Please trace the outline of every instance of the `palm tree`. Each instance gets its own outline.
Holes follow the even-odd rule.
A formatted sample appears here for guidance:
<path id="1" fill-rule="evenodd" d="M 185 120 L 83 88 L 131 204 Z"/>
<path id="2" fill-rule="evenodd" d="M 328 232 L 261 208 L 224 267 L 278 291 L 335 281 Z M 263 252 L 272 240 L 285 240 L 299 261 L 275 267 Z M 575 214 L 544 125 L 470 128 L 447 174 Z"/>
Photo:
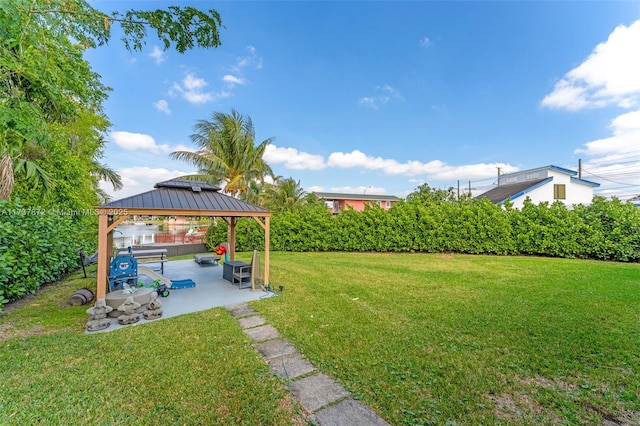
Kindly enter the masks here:
<path id="1" fill-rule="evenodd" d="M 300 181 L 296 181 L 291 177 L 284 179 L 278 178 L 270 190 L 270 207 L 274 210 L 286 210 L 293 211 L 304 205 L 306 193 L 300 185 Z"/>
<path id="2" fill-rule="evenodd" d="M 265 182 L 261 183 L 255 180 L 249 182 L 249 187 L 248 185 L 247 191 L 239 194 L 239 198 L 243 201 L 262 207 L 266 207 L 267 202 L 268 190 L 272 185 L 272 184 Z"/>
<path id="3" fill-rule="evenodd" d="M 233 196 L 246 192 L 251 182 L 256 180 L 262 183 L 267 175 L 273 175 L 272 170 L 262 158 L 267 146 L 272 142 L 273 138 L 269 138 L 255 146 L 255 131 L 250 117 L 245 117 L 232 109 L 231 114 L 217 112 L 212 115 L 211 121 L 199 120 L 194 127 L 196 133 L 191 135 L 191 139 L 198 148 L 196 152 L 184 151 L 176 151 L 170 154 L 171 158 L 184 161 L 198 168 L 198 174 L 186 176 L 190 179 L 202 180 L 217 185 L 224 185 L 223 191 Z"/>
<path id="4" fill-rule="evenodd" d="M 7 200 L 13 191 L 14 183 L 14 177 L 17 175 L 23 175 L 28 180 L 33 182 L 34 186 L 42 186 L 44 194 L 48 193 L 51 189 L 53 181 L 50 175 L 40 166 L 29 158 L 25 158 L 24 151 L 20 149 L 20 144 L 14 145 L 5 144 L 6 139 L 0 138 L 0 200 Z"/>
<path id="5" fill-rule="evenodd" d="M 92 168 L 91 175 L 95 177 L 100 181 L 105 181 L 111 184 L 114 190 L 121 190 L 123 187 L 121 176 L 114 170 L 105 164 L 99 162 L 94 158 L 92 161 Z M 107 202 L 111 200 L 111 197 L 102 189 L 96 186 L 96 194 L 101 202 Z"/>

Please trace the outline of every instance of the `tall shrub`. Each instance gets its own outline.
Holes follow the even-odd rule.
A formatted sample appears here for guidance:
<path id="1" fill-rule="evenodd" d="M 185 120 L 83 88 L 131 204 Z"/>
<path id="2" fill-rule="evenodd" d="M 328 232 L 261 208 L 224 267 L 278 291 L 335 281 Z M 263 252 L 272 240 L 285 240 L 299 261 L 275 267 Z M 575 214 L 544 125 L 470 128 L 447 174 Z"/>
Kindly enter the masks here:
<path id="1" fill-rule="evenodd" d="M 5 303 L 18 299 L 27 294 L 33 293 L 44 284 L 55 281 L 64 274 L 78 267 L 79 263 L 77 249 L 87 246 L 87 241 L 82 239 L 87 235 L 83 230 L 88 222 L 76 216 L 62 214 L 58 211 L 41 208 L 32 208 L 24 207 L 18 202 L 0 201 L 0 310 Z"/>

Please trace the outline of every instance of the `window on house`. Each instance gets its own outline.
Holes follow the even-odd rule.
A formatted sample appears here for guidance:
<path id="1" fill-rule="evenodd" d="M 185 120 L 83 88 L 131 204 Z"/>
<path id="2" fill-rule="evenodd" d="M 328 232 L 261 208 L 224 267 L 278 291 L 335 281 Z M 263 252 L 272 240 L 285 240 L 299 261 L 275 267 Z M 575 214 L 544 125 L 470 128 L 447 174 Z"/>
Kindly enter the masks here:
<path id="1" fill-rule="evenodd" d="M 387 201 L 385 201 L 386 208 L 390 208 L 391 207 L 391 203 L 388 199 Z"/>
<path id="2" fill-rule="evenodd" d="M 557 200 L 562 200 L 566 199 L 566 185 L 564 184 L 554 184 L 554 199 Z"/>

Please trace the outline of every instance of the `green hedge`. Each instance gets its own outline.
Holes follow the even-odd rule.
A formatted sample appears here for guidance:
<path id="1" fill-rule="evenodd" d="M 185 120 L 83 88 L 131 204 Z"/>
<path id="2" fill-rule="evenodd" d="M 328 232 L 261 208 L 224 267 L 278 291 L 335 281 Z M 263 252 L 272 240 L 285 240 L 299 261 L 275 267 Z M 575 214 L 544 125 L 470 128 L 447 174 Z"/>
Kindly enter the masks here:
<path id="1" fill-rule="evenodd" d="M 14 202 L 0 201 L 0 313 L 5 304 L 28 294 L 33 293 L 44 284 L 55 281 L 66 273 L 79 267 L 79 260 L 77 251 L 92 233 L 95 240 L 95 233 L 88 232 L 87 225 L 90 219 L 59 214 L 51 210 L 23 207 L 18 201 Z"/>
<path id="2" fill-rule="evenodd" d="M 584 258 L 619 261 L 640 261 L 640 209 L 629 203 L 596 197 L 590 206 L 579 205 L 570 210 L 561 203 L 533 205 L 528 199 L 521 210 L 513 209 L 508 203 L 504 208 L 493 205 L 487 200 L 464 199 L 459 201 L 428 201 L 417 199 L 399 202 L 387 211 L 373 204 L 362 211 L 347 210 L 333 216 L 323 205 L 309 205 L 297 211 L 274 214 L 271 221 L 271 250 L 305 252 L 316 251 L 405 252 L 453 252 L 478 254 L 514 255 L 518 254 L 572 258 Z M 238 251 L 264 250 L 263 230 L 251 219 L 242 219 L 238 222 L 236 247 Z M 226 222 L 220 221 L 217 226 L 211 226 L 205 240 L 213 247 L 226 239 Z"/>

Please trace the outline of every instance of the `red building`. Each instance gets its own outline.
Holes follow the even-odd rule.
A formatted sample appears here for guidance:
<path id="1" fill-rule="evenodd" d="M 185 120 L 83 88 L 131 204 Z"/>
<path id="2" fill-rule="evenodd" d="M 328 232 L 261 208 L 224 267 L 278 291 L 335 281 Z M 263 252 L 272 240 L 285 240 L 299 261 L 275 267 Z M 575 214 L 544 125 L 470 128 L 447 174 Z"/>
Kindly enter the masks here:
<path id="1" fill-rule="evenodd" d="M 388 210 L 392 205 L 400 200 L 398 197 L 390 195 L 356 194 L 331 193 L 323 192 L 315 192 L 315 194 L 319 199 L 323 200 L 332 213 L 336 214 L 351 207 L 357 211 L 363 211 L 366 205 L 374 203 L 379 206 L 384 210 Z"/>

